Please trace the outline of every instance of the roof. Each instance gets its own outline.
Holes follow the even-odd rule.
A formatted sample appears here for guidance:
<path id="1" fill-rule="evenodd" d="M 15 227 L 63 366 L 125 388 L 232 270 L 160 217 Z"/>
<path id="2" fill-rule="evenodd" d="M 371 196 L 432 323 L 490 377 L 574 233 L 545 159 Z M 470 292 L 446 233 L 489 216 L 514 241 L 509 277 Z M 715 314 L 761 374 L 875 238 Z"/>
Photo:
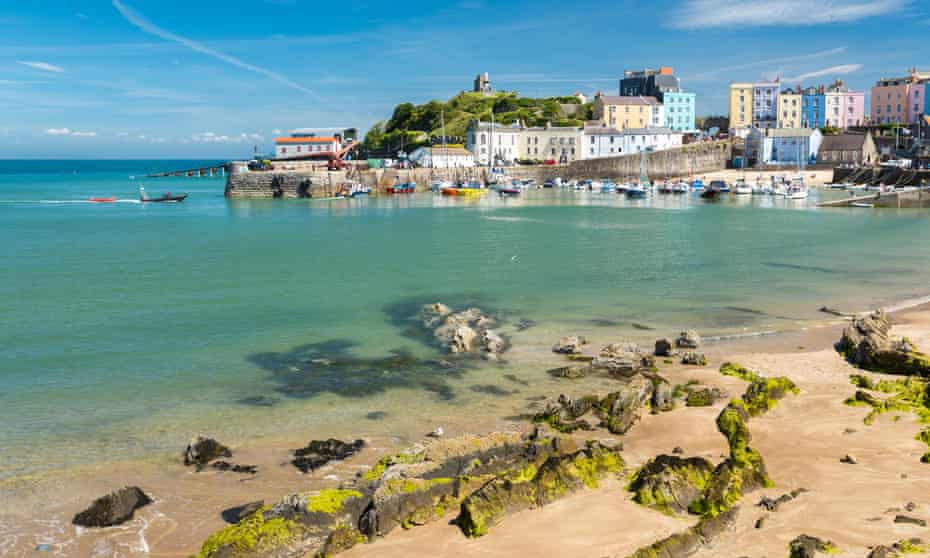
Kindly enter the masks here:
<path id="1" fill-rule="evenodd" d="M 825 136 L 820 147 L 821 151 L 857 151 L 862 149 L 865 143 L 867 136 L 866 134 L 846 133 L 836 135 L 829 135 Z"/>
<path id="2" fill-rule="evenodd" d="M 810 128 L 771 128 L 764 131 L 768 137 L 781 138 L 804 137 L 812 136 L 818 130 Z"/>
<path id="3" fill-rule="evenodd" d="M 418 149 L 422 149 L 427 152 L 428 152 L 433 156 L 437 155 L 440 156 L 473 156 L 473 153 L 463 147 L 456 147 L 448 146 L 444 147 L 440 146 L 434 146 L 430 147 L 423 147 Z"/>
<path id="4" fill-rule="evenodd" d="M 628 105 L 637 106 L 660 105 L 659 101 L 655 97 L 633 96 L 611 96 L 606 95 L 599 97 L 604 105 Z"/>
<path id="5" fill-rule="evenodd" d="M 615 128 L 604 126 L 593 125 L 587 126 L 587 124 L 582 132 L 586 135 L 621 135 L 621 132 Z"/>
<path id="6" fill-rule="evenodd" d="M 334 143 L 338 141 L 338 139 L 334 137 L 322 137 L 308 136 L 306 137 L 280 137 L 275 139 L 275 144 L 297 144 L 320 143 Z"/>
<path id="7" fill-rule="evenodd" d="M 615 128 L 603 126 L 586 126 L 584 130 L 584 135 L 613 135 L 622 136 L 645 135 L 680 134 L 682 133 L 665 127 L 661 127 L 638 129 L 625 129 L 621 131 Z"/>

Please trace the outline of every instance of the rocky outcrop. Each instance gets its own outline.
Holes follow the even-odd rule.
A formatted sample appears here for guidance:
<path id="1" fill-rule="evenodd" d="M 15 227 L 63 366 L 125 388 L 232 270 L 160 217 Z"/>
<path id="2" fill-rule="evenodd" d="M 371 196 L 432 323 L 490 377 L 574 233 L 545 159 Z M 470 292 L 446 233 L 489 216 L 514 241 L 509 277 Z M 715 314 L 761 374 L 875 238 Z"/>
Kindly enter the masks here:
<path id="1" fill-rule="evenodd" d="M 674 355 L 674 347 L 672 343 L 669 339 L 665 338 L 655 340 L 654 355 L 657 357 L 668 357 Z"/>
<path id="2" fill-rule="evenodd" d="M 676 347 L 683 349 L 696 349 L 700 347 L 701 341 L 700 335 L 695 330 L 688 330 L 681 333 L 676 341 Z"/>
<path id="3" fill-rule="evenodd" d="M 575 336 L 566 336 L 560 338 L 556 344 L 552 346 L 552 351 L 559 354 L 565 354 L 569 355 L 582 353 L 582 348 L 586 343 L 585 337 Z"/>
<path id="4" fill-rule="evenodd" d="M 304 473 L 315 470 L 334 460 L 344 460 L 359 452 L 365 446 L 365 442 L 360 439 L 350 443 L 335 439 L 313 440 L 305 448 L 301 448 L 294 451 L 294 459 L 290 462 Z"/>
<path id="5" fill-rule="evenodd" d="M 822 540 L 820 538 L 807 535 L 800 535 L 789 544 L 789 558 L 814 558 L 819 553 L 827 553 L 831 554 L 837 551 L 836 546 L 831 542 Z"/>
<path id="6" fill-rule="evenodd" d="M 623 462 L 616 451 L 595 442 L 575 453 L 548 456 L 540 465 L 530 464 L 524 469 L 496 477 L 463 500 L 458 523 L 466 535 L 474 537 L 485 535 L 492 525 L 508 514 L 545 505 L 562 497 L 585 487 L 596 488 L 600 479 L 607 475 L 622 472 Z"/>
<path id="7" fill-rule="evenodd" d="M 441 303 L 426 304 L 420 311 L 420 320 L 423 327 L 431 331 L 436 342 L 451 353 L 456 354 L 477 353 L 492 360 L 509 348 L 509 343 L 492 329 L 498 323 L 495 319 L 485 314 L 482 310 L 473 307 L 460 312 L 455 312 L 449 307 Z"/>
<path id="8" fill-rule="evenodd" d="M 698 366 L 707 366 L 708 361 L 705 355 L 701 353 L 694 351 L 687 351 L 682 354 L 681 363 L 685 365 Z"/>
<path id="9" fill-rule="evenodd" d="M 592 362 L 593 367 L 605 370 L 612 376 L 620 378 L 629 378 L 640 372 L 651 369 L 654 365 L 651 357 L 643 352 L 636 343 L 613 343 L 602 348 L 597 356 Z"/>
<path id="10" fill-rule="evenodd" d="M 714 517 L 705 517 L 694 526 L 638 550 L 627 558 L 683 558 L 693 555 L 704 547 L 712 544 L 722 533 L 733 529 L 738 515 L 738 508 L 733 508 Z"/>
<path id="11" fill-rule="evenodd" d="M 638 374 L 626 380 L 620 389 L 605 396 L 591 395 L 575 398 L 560 395 L 558 399 L 547 402 L 543 410 L 532 417 L 534 422 L 547 424 L 559 432 L 568 433 L 578 430 L 592 430 L 599 425 L 616 434 L 624 434 L 640 419 L 644 406 L 654 400 L 657 382 Z M 668 397 L 660 396 L 659 401 L 664 406 L 671 401 L 669 388 Z"/>
<path id="12" fill-rule="evenodd" d="M 584 378 L 592 371 L 592 367 L 588 364 L 580 364 L 576 365 L 570 365 L 549 370 L 549 374 L 558 378 L 577 379 Z"/>
<path id="13" fill-rule="evenodd" d="M 183 458 L 185 466 L 196 466 L 199 470 L 210 462 L 220 458 L 232 458 L 232 453 L 230 449 L 214 439 L 198 435 L 189 442 L 183 454 Z"/>
<path id="14" fill-rule="evenodd" d="M 204 544 L 197 558 L 274 558 L 331 555 L 384 535 L 398 528 L 411 528 L 440 519 L 452 513 L 459 513 L 458 523 L 471 535 L 481 535 L 499 516 L 499 512 L 484 504 L 494 485 L 503 487 L 498 501 L 510 501 L 507 488 L 511 483 L 534 482 L 537 490 L 532 505 L 542 505 L 581 486 L 595 486 L 605 475 L 621 471 L 623 463 L 616 451 L 596 444 L 580 450 L 571 442 L 534 433 L 526 438 L 514 433 L 498 433 L 491 435 L 432 440 L 401 453 L 383 458 L 370 470 L 361 474 L 353 484 L 313 493 L 292 495 L 272 505 L 262 505 L 235 524 L 213 535 Z M 479 491 L 484 495 L 465 502 Z"/>
<path id="15" fill-rule="evenodd" d="M 629 487 L 633 494 L 634 501 L 642 505 L 654 508 L 667 513 L 680 513 L 687 512 L 692 503 L 702 497 L 714 468 L 712 462 L 700 457 L 683 458 L 673 455 L 659 455 L 636 472 Z"/>
<path id="16" fill-rule="evenodd" d="M 651 397 L 651 404 L 653 412 L 672 411 L 675 407 L 675 400 L 673 396 L 673 390 L 669 382 L 656 375 L 650 377 L 653 383 L 653 393 Z"/>
<path id="17" fill-rule="evenodd" d="M 688 392 L 685 401 L 687 407 L 699 407 L 712 406 L 722 399 L 726 397 L 726 394 L 718 388 L 706 388 L 692 389 Z"/>
<path id="18" fill-rule="evenodd" d="M 867 316 L 856 318 L 849 326 L 844 329 L 842 337 L 836 348 L 850 363 L 864 369 L 877 372 L 930 377 L 930 356 L 917 352 L 915 347 L 906 339 L 896 339 L 891 336 L 891 321 L 882 310 Z"/>
<path id="19" fill-rule="evenodd" d="M 132 519 L 136 510 L 152 503 L 152 499 L 137 487 L 125 487 L 95 500 L 90 507 L 74 516 L 72 523 L 78 526 L 95 528 L 108 527 L 121 524 Z"/>
<path id="20" fill-rule="evenodd" d="M 782 505 L 792 501 L 807 490 L 803 489 L 797 489 L 789 493 L 783 494 L 776 498 L 765 497 L 761 498 L 757 505 L 769 512 L 776 512 L 780 509 Z"/>

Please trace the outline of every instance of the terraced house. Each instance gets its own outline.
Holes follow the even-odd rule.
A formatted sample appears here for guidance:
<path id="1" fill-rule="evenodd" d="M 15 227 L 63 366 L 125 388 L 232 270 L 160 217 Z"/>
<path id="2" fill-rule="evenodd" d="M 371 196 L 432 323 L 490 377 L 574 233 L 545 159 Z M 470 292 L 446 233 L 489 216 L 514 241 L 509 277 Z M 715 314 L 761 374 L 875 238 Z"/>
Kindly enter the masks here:
<path id="1" fill-rule="evenodd" d="M 638 128 L 663 127 L 665 123 L 665 115 L 663 105 L 656 97 L 632 96 L 610 96 L 598 94 L 594 102 L 594 118 L 605 126 L 615 128 L 619 130 Z"/>
<path id="2" fill-rule="evenodd" d="M 522 129 L 519 138 L 519 151 L 521 159 L 543 161 L 551 160 L 561 164 L 567 164 L 584 157 L 581 151 L 582 127 L 556 127 L 548 125 L 544 127 L 530 127 Z"/>
<path id="3" fill-rule="evenodd" d="M 779 79 L 772 82 L 761 82 L 753 84 L 752 93 L 752 127 L 762 129 L 773 128 L 777 127 L 778 111 L 778 98 L 780 86 Z"/>
<path id="4" fill-rule="evenodd" d="M 927 114 L 930 107 L 926 101 L 927 86 L 930 81 L 930 73 L 911 69 L 908 76 L 895 78 L 882 78 L 871 89 L 871 114 L 873 122 L 879 124 L 889 124 L 893 123 L 908 124 L 917 124 L 922 114 Z"/>
<path id="5" fill-rule="evenodd" d="M 744 136 L 752 126 L 752 110 L 753 84 L 749 83 L 730 83 L 729 108 L 729 113 L 731 133 L 737 135 Z"/>
<path id="6" fill-rule="evenodd" d="M 781 92 L 778 97 L 778 111 L 777 128 L 802 128 L 802 102 L 803 98 L 799 88 L 795 90 L 787 89 Z"/>

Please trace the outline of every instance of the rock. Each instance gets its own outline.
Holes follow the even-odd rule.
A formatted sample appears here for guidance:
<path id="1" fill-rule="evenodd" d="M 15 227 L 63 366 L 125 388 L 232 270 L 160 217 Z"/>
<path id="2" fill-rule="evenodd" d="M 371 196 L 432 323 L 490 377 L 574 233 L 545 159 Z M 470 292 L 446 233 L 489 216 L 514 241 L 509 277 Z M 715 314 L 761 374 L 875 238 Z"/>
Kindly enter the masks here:
<path id="1" fill-rule="evenodd" d="M 682 458 L 675 455 L 659 455 L 636 472 L 629 486 L 630 491 L 634 493 L 633 499 L 639 504 L 669 513 L 680 513 L 687 512 L 692 503 L 702 497 L 704 489 L 714 469 L 713 463 L 701 457 Z"/>
<path id="2" fill-rule="evenodd" d="M 652 399 L 654 388 L 653 382 L 639 374 L 623 382 L 624 386 L 618 391 L 610 393 L 602 398 L 595 395 L 573 398 L 562 395 L 556 400 L 548 401 L 541 412 L 535 414 L 532 419 L 535 423 L 545 423 L 559 432 L 568 433 L 578 430 L 594 430 L 594 425 L 583 417 L 591 413 L 600 418 L 600 424 L 608 429 L 611 433 L 620 434 L 627 432 L 640 417 L 643 406 Z"/>
<path id="3" fill-rule="evenodd" d="M 833 553 L 836 547 L 832 542 L 826 541 L 819 538 L 802 534 L 793 540 L 789 546 L 790 553 L 788 558 L 814 558 L 818 552 L 823 553 Z"/>
<path id="4" fill-rule="evenodd" d="M 40 552 L 49 552 L 53 550 L 53 546 L 51 544 L 43 543 L 44 544 L 39 544 L 35 547 L 35 551 Z"/>
<path id="5" fill-rule="evenodd" d="M 502 337 L 492 330 L 483 330 L 479 337 L 480 337 L 480 345 L 483 351 L 493 354 L 499 354 L 504 352 L 507 348 L 507 343 Z"/>
<path id="6" fill-rule="evenodd" d="M 473 351 L 475 347 L 475 341 L 478 335 L 472 328 L 466 325 L 458 325 L 453 331 L 449 343 L 449 350 L 453 353 L 467 353 Z"/>
<path id="7" fill-rule="evenodd" d="M 602 420 L 610 432 L 616 434 L 624 434 L 640 419 L 642 407 L 651 399 L 654 387 L 653 383 L 641 375 L 637 375 L 630 379 L 624 388 L 617 392 L 609 394 L 600 404 L 600 408 L 607 408 L 606 417 L 602 412 Z"/>
<path id="8" fill-rule="evenodd" d="M 800 492 L 795 493 L 784 494 L 775 499 L 767 497 L 762 497 L 757 505 L 770 512 L 777 512 L 782 505 L 793 500 Z"/>
<path id="9" fill-rule="evenodd" d="M 866 558 L 894 558 L 898 556 L 898 553 L 893 549 L 883 545 L 879 545 L 872 549 Z"/>
<path id="10" fill-rule="evenodd" d="M 213 439 L 199 435 L 190 441 L 185 450 L 183 456 L 185 466 L 195 465 L 199 469 L 211 461 L 221 458 L 228 458 L 232 457 L 232 453 L 230 449 Z"/>
<path id="11" fill-rule="evenodd" d="M 264 505 L 264 501 L 260 500 L 251 502 L 222 511 L 222 518 L 229 523 L 234 524 L 242 521 L 261 509 Z"/>
<path id="12" fill-rule="evenodd" d="M 694 351 L 688 351 L 682 354 L 681 363 L 685 365 L 702 366 L 706 366 L 708 362 L 706 357 L 703 353 L 699 353 Z"/>
<path id="13" fill-rule="evenodd" d="M 690 391 L 686 398 L 686 406 L 691 407 L 697 407 L 712 406 L 720 400 L 726 397 L 726 394 L 717 388 L 703 388 Z"/>
<path id="14" fill-rule="evenodd" d="M 666 338 L 663 338 L 656 340 L 655 344 L 654 355 L 657 357 L 665 357 L 672 356 L 674 350 L 672 342 Z"/>
<path id="15" fill-rule="evenodd" d="M 840 460 L 841 463 L 854 465 L 858 463 L 856 459 L 852 456 L 848 454 L 843 457 Z"/>
<path id="16" fill-rule="evenodd" d="M 121 524 L 131 519 L 136 510 L 152 503 L 152 499 L 137 487 L 125 487 L 95 500 L 90 507 L 74 516 L 72 524 L 84 527 L 107 527 Z"/>
<path id="17" fill-rule="evenodd" d="M 437 438 L 439 438 L 443 436 L 444 432 L 441 426 L 435 429 L 431 432 L 427 434 L 428 437 Z"/>
<path id="18" fill-rule="evenodd" d="M 676 446 L 672 451 L 673 454 L 678 455 L 684 454 L 684 450 L 680 446 Z"/>
<path id="19" fill-rule="evenodd" d="M 910 524 L 917 525 L 921 527 L 926 527 L 927 523 L 925 520 L 899 514 L 894 517 L 894 523 L 899 524 Z"/>
<path id="20" fill-rule="evenodd" d="M 762 529 L 764 525 L 766 518 L 765 516 L 758 518 L 754 525 L 755 529 Z"/>
<path id="21" fill-rule="evenodd" d="M 592 442 L 586 448 L 571 454 L 550 455 L 538 467 L 532 466 L 511 475 L 499 476 L 485 484 L 462 501 L 458 524 L 467 536 L 478 537 L 487 533 L 488 529 L 508 514 L 545 505 L 585 487 L 596 488 L 600 480 L 607 475 L 620 473 L 625 465 L 616 450 Z"/>
<path id="22" fill-rule="evenodd" d="M 676 341 L 676 345 L 678 348 L 689 349 L 698 349 L 701 343 L 701 337 L 696 331 L 692 330 L 682 332 Z"/>
<path id="23" fill-rule="evenodd" d="M 334 439 L 330 439 L 323 441 L 315 440 L 310 442 L 308 446 L 294 451 L 295 458 L 290 462 L 304 473 L 315 470 L 334 460 L 343 460 L 359 452 L 364 447 L 365 442 L 359 439 L 349 443 Z"/>
<path id="24" fill-rule="evenodd" d="M 870 315 L 854 319 L 852 323 L 844 329 L 842 337 L 836 348 L 850 363 L 864 369 L 884 373 L 925 376 L 930 376 L 930 357 L 917 351 L 908 340 L 896 340 L 891 337 L 891 321 L 882 310 Z"/>
<path id="25" fill-rule="evenodd" d="M 644 362 L 645 356 L 636 343 L 614 343 L 602 348 L 597 357 L 591 363 L 596 368 L 603 369 L 613 376 L 623 378 L 629 378 L 649 367 Z"/>
<path id="26" fill-rule="evenodd" d="M 549 370 L 550 375 L 561 378 L 574 379 L 578 379 L 586 377 L 587 375 L 593 368 L 589 365 L 572 365 L 570 366 L 562 367 Z"/>
<path id="27" fill-rule="evenodd" d="M 654 382 L 654 388 L 651 400 L 652 409 L 655 411 L 669 411 L 674 409 L 675 403 L 672 393 L 673 393 L 671 385 L 666 381 L 661 379 Z"/>
<path id="28" fill-rule="evenodd" d="M 426 305 L 421 311 L 420 318 L 423 326 L 428 329 L 432 329 L 434 338 L 451 353 L 456 354 L 469 353 L 480 349 L 486 358 L 494 359 L 486 355 L 496 355 L 505 351 L 508 347 L 506 340 L 490 329 L 498 323 L 495 319 L 486 315 L 479 308 L 470 308 L 460 312 L 454 312 L 447 306 L 440 303 Z"/>
<path id="29" fill-rule="evenodd" d="M 578 336 L 566 336 L 560 338 L 556 344 L 552 347 L 552 351 L 559 354 L 582 354 L 582 346 L 586 344 L 585 338 Z"/>
<path id="30" fill-rule="evenodd" d="M 452 310 L 447 306 L 441 303 L 437 302 L 438 303 L 428 304 L 422 308 L 420 317 L 424 327 L 433 329 L 439 326 L 445 317 L 452 313 Z"/>
<path id="31" fill-rule="evenodd" d="M 235 464 L 225 461 L 220 460 L 212 463 L 210 466 L 215 469 L 220 471 L 247 474 L 257 474 L 258 467 L 254 465 L 243 465 Z"/>
<path id="32" fill-rule="evenodd" d="M 692 555 L 702 548 L 713 544 L 714 540 L 723 532 L 733 529 L 738 513 L 738 508 L 733 508 L 715 516 L 703 518 L 694 526 L 638 550 L 629 556 L 629 558 L 682 558 Z"/>
<path id="33" fill-rule="evenodd" d="M 904 507 L 905 510 L 909 512 L 913 512 L 917 507 L 917 505 L 913 502 L 908 502 Z"/>

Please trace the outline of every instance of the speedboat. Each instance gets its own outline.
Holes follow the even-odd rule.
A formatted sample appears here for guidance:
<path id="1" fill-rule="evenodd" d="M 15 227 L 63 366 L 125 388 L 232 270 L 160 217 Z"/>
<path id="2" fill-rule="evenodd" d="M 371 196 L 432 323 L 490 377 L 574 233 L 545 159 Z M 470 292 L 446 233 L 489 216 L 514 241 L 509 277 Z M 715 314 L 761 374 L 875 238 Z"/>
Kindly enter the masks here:
<path id="1" fill-rule="evenodd" d="M 743 179 L 738 179 L 734 185 L 734 193 L 738 195 L 749 195 L 753 193 L 752 187 Z"/>

